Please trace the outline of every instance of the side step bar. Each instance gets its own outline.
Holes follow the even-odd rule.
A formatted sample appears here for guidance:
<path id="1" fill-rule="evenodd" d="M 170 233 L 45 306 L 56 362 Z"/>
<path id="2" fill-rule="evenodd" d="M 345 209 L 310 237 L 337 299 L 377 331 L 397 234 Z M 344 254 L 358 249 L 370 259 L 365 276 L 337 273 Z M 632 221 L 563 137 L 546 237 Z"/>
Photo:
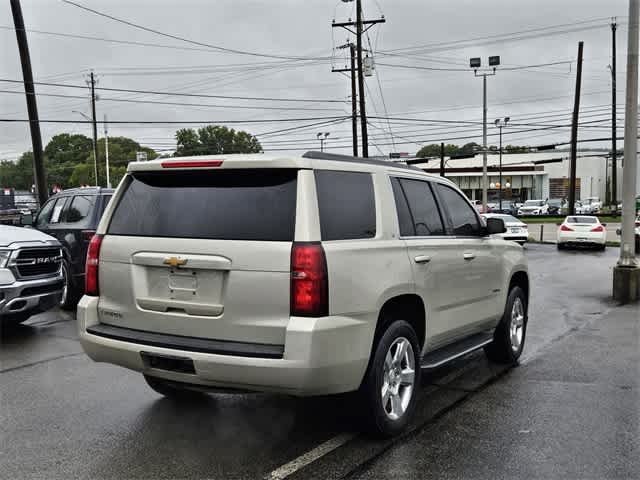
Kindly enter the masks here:
<path id="1" fill-rule="evenodd" d="M 421 367 L 423 369 L 434 369 L 446 364 L 456 359 L 473 352 L 487 345 L 493 341 L 493 332 L 488 333 L 481 333 L 470 336 L 451 344 L 428 353 L 423 357 Z"/>

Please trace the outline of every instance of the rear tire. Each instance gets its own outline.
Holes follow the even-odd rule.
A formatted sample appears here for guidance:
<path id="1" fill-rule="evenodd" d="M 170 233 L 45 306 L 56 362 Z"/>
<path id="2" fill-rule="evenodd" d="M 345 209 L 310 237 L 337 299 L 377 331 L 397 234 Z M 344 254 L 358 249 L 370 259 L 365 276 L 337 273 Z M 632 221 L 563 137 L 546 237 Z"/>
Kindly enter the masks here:
<path id="1" fill-rule="evenodd" d="M 406 428 L 414 412 L 420 383 L 420 348 L 417 336 L 411 325 L 405 321 L 397 320 L 390 324 L 373 349 L 371 360 L 358 394 L 362 400 L 358 403 L 365 406 L 363 413 L 364 428 L 376 436 L 389 437 L 399 434 Z"/>
<path id="2" fill-rule="evenodd" d="M 502 319 L 494 332 L 494 338 L 492 343 L 484 347 L 485 352 L 489 360 L 499 363 L 510 364 L 517 364 L 525 343 L 526 329 L 528 320 L 527 315 L 527 298 L 523 290 L 518 286 L 513 286 L 509 293 Z"/>
<path id="3" fill-rule="evenodd" d="M 168 398 L 176 400 L 188 400 L 200 398 L 204 395 L 204 392 L 197 391 L 180 386 L 179 382 L 174 382 L 147 375 L 143 375 L 149 387 L 158 393 Z"/>
<path id="4" fill-rule="evenodd" d="M 565 249 L 565 245 L 561 243 L 557 243 L 557 249 L 559 250 L 563 250 Z"/>

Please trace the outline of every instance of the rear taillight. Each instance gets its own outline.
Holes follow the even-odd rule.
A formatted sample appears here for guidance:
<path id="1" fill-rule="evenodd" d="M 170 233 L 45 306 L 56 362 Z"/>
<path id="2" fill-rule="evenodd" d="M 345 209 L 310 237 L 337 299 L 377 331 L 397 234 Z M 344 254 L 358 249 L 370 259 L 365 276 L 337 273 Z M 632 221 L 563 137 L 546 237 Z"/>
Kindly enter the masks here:
<path id="1" fill-rule="evenodd" d="M 574 231 L 573 229 L 569 227 L 565 224 L 563 224 L 560 226 L 560 230 L 563 231 Z"/>
<path id="2" fill-rule="evenodd" d="M 98 279 L 99 269 L 99 258 L 101 245 L 103 237 L 104 236 L 96 234 L 92 238 L 89 245 L 86 259 L 85 280 L 85 294 L 91 296 L 99 296 L 99 283 Z"/>
<path id="3" fill-rule="evenodd" d="M 591 232 L 602 232 L 604 231 L 604 227 L 601 225 L 599 225 L 591 229 Z"/>
<path id="4" fill-rule="evenodd" d="M 96 233 L 95 230 L 82 230 L 81 235 L 83 240 L 87 242 L 90 242 Z"/>
<path id="5" fill-rule="evenodd" d="M 328 280 L 326 260 L 324 249 L 320 243 L 293 243 L 291 255 L 291 307 L 290 312 L 292 316 L 315 317 L 326 316 L 328 312 Z"/>

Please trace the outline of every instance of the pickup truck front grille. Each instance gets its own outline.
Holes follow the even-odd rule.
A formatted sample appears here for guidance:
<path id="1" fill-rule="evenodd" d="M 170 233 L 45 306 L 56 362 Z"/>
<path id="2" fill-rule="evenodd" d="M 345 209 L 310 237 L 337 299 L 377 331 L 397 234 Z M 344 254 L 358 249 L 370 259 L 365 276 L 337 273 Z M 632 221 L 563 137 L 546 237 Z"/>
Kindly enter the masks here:
<path id="1" fill-rule="evenodd" d="M 18 275 L 23 278 L 28 277 L 36 277 L 55 274 L 60 270 L 62 256 L 60 248 L 29 248 L 20 250 L 15 261 L 15 264 Z"/>

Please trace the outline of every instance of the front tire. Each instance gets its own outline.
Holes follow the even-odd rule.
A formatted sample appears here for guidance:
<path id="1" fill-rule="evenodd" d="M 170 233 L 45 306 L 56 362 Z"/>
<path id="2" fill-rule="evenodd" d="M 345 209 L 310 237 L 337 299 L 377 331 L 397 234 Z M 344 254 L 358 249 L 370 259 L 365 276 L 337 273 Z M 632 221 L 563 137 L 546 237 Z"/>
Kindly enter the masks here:
<path id="1" fill-rule="evenodd" d="M 405 321 L 397 320 L 388 327 L 375 346 L 372 358 L 359 393 L 365 406 L 364 415 L 365 428 L 375 435 L 385 437 L 390 437 L 398 434 L 406 428 L 414 411 L 420 383 L 420 349 L 417 336 L 413 328 Z"/>
<path id="2" fill-rule="evenodd" d="M 63 280 L 64 284 L 59 306 L 64 310 L 74 310 L 76 307 L 80 296 L 73 284 L 71 272 L 69 264 L 66 260 L 63 260 L 61 270 L 62 268 Z"/>
<path id="3" fill-rule="evenodd" d="M 510 291 L 506 304 L 502 319 L 494 332 L 494 341 L 485 347 L 485 352 L 489 360 L 499 363 L 510 364 L 516 365 L 522 352 L 525 342 L 527 322 L 527 298 L 523 290 L 518 286 L 514 286 Z"/>

